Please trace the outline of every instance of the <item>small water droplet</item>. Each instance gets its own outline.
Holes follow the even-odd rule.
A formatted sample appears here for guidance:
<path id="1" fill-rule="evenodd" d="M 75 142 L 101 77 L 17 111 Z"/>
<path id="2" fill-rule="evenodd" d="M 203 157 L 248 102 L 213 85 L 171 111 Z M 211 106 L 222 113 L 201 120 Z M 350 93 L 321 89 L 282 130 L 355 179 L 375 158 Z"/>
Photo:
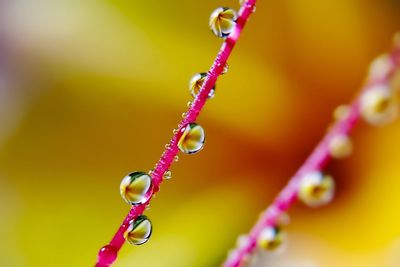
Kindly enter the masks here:
<path id="1" fill-rule="evenodd" d="M 165 149 L 169 149 L 170 148 L 170 144 L 166 144 L 165 147 Z"/>
<path id="2" fill-rule="evenodd" d="M 98 262 L 105 265 L 111 265 L 116 260 L 117 256 L 117 250 L 114 246 L 110 245 L 105 245 L 107 246 L 102 247 L 99 252 L 98 255 Z"/>
<path id="3" fill-rule="evenodd" d="M 347 105 L 341 105 L 337 107 L 336 108 L 333 113 L 333 117 L 335 121 L 341 121 L 345 119 L 349 116 L 350 112 L 350 107 Z"/>
<path id="4" fill-rule="evenodd" d="M 187 103 L 187 107 L 191 107 L 192 103 L 193 102 L 189 101 Z"/>
<path id="5" fill-rule="evenodd" d="M 150 175 L 144 172 L 134 172 L 124 177 L 120 185 L 120 193 L 122 197 L 128 204 L 135 205 L 142 204 L 146 202 L 151 196 L 152 186 L 152 179 Z"/>
<path id="6" fill-rule="evenodd" d="M 189 123 L 185 128 L 185 130 L 182 135 L 178 142 L 178 147 L 183 153 L 190 154 L 195 153 L 199 151 L 204 147 L 205 139 L 205 134 L 203 128 L 199 125 L 195 123 Z"/>
<path id="7" fill-rule="evenodd" d="M 383 54 L 375 59 L 370 65 L 369 70 L 369 76 L 368 78 L 372 81 L 383 80 L 387 78 L 390 73 L 395 67 L 395 65 L 393 61 L 389 55 L 387 54 Z"/>
<path id="8" fill-rule="evenodd" d="M 221 74 L 226 74 L 229 70 L 229 66 L 227 62 L 226 62 L 222 71 Z"/>
<path id="9" fill-rule="evenodd" d="M 174 158 L 174 162 L 178 162 L 179 160 L 179 156 L 177 154 Z"/>
<path id="10" fill-rule="evenodd" d="M 285 212 L 283 213 L 278 217 L 277 221 L 277 225 L 281 226 L 288 225 L 290 222 L 290 216 Z"/>
<path id="11" fill-rule="evenodd" d="M 168 170 L 164 173 L 163 178 L 164 179 L 168 180 L 172 178 L 172 172 L 169 170 Z"/>
<path id="12" fill-rule="evenodd" d="M 256 12 L 256 6 L 253 4 L 246 3 L 246 7 L 251 8 L 252 8 L 252 11 L 253 13 Z M 244 4 L 246 0 L 239 0 L 240 5 L 243 5 Z"/>
<path id="13" fill-rule="evenodd" d="M 334 136 L 330 141 L 328 145 L 329 145 L 329 150 L 330 154 L 333 158 L 340 159 L 347 157 L 352 154 L 353 148 L 352 142 L 351 140 L 348 136 L 343 134 L 341 134 Z"/>
<path id="14" fill-rule="evenodd" d="M 185 118 L 187 115 L 187 114 L 185 111 L 184 114 L 183 112 L 181 116 L 183 117 L 181 118 Z"/>
<path id="15" fill-rule="evenodd" d="M 329 203 L 332 199 L 334 195 L 335 183 L 331 176 L 330 176 L 318 171 L 314 171 L 316 172 L 311 172 L 303 176 L 301 181 L 299 190 L 298 195 L 299 199 L 307 205 L 311 207 L 317 207 Z"/>
<path id="16" fill-rule="evenodd" d="M 197 73 L 190 79 L 189 86 L 189 90 L 192 96 L 195 97 L 197 96 L 204 83 L 204 82 L 207 77 L 207 73 Z M 212 98 L 214 96 L 215 86 L 214 84 L 214 86 L 210 91 L 208 97 L 208 98 Z"/>
<path id="17" fill-rule="evenodd" d="M 131 221 L 129 226 L 125 233 L 124 232 L 124 237 L 127 241 L 128 242 L 133 245 L 140 245 L 146 243 L 149 239 L 152 233 L 152 225 L 150 221 L 146 216 L 142 215 Z"/>
<path id="18" fill-rule="evenodd" d="M 239 235 L 238 239 L 237 237 L 236 246 L 238 248 L 242 248 L 248 245 L 249 241 L 249 237 L 248 236 L 243 234 L 244 235 Z"/>
<path id="19" fill-rule="evenodd" d="M 218 37 L 224 38 L 228 36 L 234 29 L 236 24 L 237 17 L 237 13 L 233 9 L 224 7 L 219 7 L 213 11 L 210 17 L 209 24 L 210 27 L 213 33 Z"/>
<path id="20" fill-rule="evenodd" d="M 270 251 L 276 250 L 282 243 L 283 241 L 283 236 L 282 232 L 280 228 L 276 226 L 268 226 L 262 230 L 257 240 L 257 244 L 259 248 Z"/>
<path id="21" fill-rule="evenodd" d="M 229 251 L 228 249 L 227 256 L 227 260 L 230 261 L 234 259 L 237 259 L 239 256 L 239 254 L 237 250 L 235 249 L 230 249 Z"/>

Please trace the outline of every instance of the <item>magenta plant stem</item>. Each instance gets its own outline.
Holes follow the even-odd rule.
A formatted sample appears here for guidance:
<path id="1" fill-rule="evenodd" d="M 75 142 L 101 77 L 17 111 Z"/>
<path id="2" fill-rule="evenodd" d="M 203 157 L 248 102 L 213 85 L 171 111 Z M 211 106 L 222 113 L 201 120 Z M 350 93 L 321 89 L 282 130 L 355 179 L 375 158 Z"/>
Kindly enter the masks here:
<path id="1" fill-rule="evenodd" d="M 353 102 L 350 107 L 348 115 L 344 119 L 340 120 L 333 126 L 316 147 L 301 167 L 289 181 L 287 185 L 283 188 L 273 202 L 262 214 L 257 222 L 251 230 L 245 242 L 230 252 L 227 260 L 223 263 L 222 267 L 239 267 L 242 261 L 253 252 L 256 247 L 257 239 L 261 232 L 265 227 L 277 225 L 279 219 L 289 208 L 292 204 L 296 201 L 301 179 L 304 174 L 315 171 L 322 171 L 331 159 L 329 148 L 329 144 L 333 137 L 339 134 L 348 135 L 355 126 L 360 117 L 359 101 L 361 93 L 367 90 L 373 85 L 379 83 L 388 83 L 393 74 L 399 66 L 400 62 L 400 47 L 392 51 L 390 57 L 394 64 L 392 69 L 385 77 L 380 80 L 374 80 L 370 81 L 365 85 L 360 94 Z"/>
<path id="2" fill-rule="evenodd" d="M 182 130 L 188 124 L 194 122 L 197 118 L 207 99 L 211 90 L 214 86 L 218 77 L 221 73 L 231 53 L 233 48 L 237 42 L 241 32 L 246 22 L 254 9 L 256 0 L 248 0 L 243 3 L 239 11 L 238 16 L 234 30 L 225 40 L 212 66 L 209 71 L 204 83 L 198 94 L 189 108 L 185 116 L 178 126 L 178 130 L 171 139 L 169 145 L 163 153 L 154 170 L 152 173 L 153 191 L 152 196 L 159 191 L 160 184 L 162 183 L 164 174 L 169 168 L 178 152 L 177 144 L 182 134 Z M 96 267 L 108 267 L 115 261 L 117 253 L 123 245 L 125 241 L 124 234 L 128 227 L 130 221 L 136 218 L 143 213 L 151 198 L 146 203 L 132 207 L 128 214 L 110 242 L 108 246 L 116 255 L 110 257 L 109 253 L 102 253 L 100 250 L 97 261 Z"/>

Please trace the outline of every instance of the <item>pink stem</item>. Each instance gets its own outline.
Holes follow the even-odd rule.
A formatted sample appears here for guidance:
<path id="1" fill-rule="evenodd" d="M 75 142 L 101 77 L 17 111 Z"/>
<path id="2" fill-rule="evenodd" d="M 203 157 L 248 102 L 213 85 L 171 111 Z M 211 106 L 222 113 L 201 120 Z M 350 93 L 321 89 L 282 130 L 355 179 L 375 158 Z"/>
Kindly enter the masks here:
<path id="1" fill-rule="evenodd" d="M 230 55 L 233 48 L 237 42 L 241 32 L 246 22 L 253 11 L 256 0 L 246 0 L 240 8 L 234 30 L 226 39 L 221 48 L 212 66 L 209 71 L 204 83 L 199 93 L 195 98 L 182 121 L 178 124 L 178 130 L 171 139 L 168 147 L 163 153 L 152 174 L 153 188 L 152 196 L 159 191 L 160 184 L 162 183 L 164 174 L 169 168 L 178 152 L 177 144 L 182 134 L 182 130 L 187 124 L 195 121 L 203 107 L 211 90 L 214 86 L 218 77 L 221 73 Z M 123 234 L 129 226 L 130 221 L 136 218 L 144 212 L 145 208 L 149 203 L 151 199 L 141 205 L 133 206 L 109 244 L 102 248 L 99 253 L 96 267 L 108 267 L 116 260 L 117 254 L 123 245 L 125 241 Z"/>
<path id="2" fill-rule="evenodd" d="M 273 226 L 277 224 L 279 219 L 297 199 L 297 194 L 300 186 L 300 182 L 303 175 L 310 172 L 323 170 L 331 159 L 329 151 L 329 144 L 332 138 L 339 134 L 348 135 L 355 126 L 360 117 L 359 101 L 361 97 L 357 97 L 350 106 L 349 113 L 346 118 L 337 122 L 324 137 L 309 156 L 302 166 L 298 170 L 288 183 L 280 192 L 271 205 L 264 211 L 259 219 L 249 233 L 245 243 L 241 245 L 231 252 L 222 266 L 225 267 L 239 267 L 244 258 L 252 253 L 256 247 L 258 237 L 264 228 L 269 226 Z M 400 62 L 400 48 L 395 48 L 390 55 L 390 57 L 394 64 L 386 76 L 380 80 L 369 81 L 362 90 L 359 96 L 373 85 L 379 83 L 388 83 L 393 74 L 399 66 Z"/>

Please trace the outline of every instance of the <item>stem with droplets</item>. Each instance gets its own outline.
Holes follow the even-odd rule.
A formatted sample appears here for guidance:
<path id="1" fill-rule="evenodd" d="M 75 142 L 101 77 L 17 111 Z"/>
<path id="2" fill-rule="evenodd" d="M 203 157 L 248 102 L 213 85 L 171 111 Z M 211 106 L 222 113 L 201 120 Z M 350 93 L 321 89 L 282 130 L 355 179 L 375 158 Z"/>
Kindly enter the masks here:
<path id="1" fill-rule="evenodd" d="M 350 106 L 347 116 L 343 119 L 338 121 L 329 131 L 320 142 L 284 188 L 280 192 L 273 202 L 261 215 L 259 219 L 250 231 L 246 239 L 245 243 L 241 244 L 235 249 L 230 252 L 228 257 L 222 266 L 225 267 L 239 267 L 245 260 L 255 249 L 257 245 L 257 240 L 263 229 L 269 226 L 276 226 L 279 222 L 279 218 L 286 213 L 291 205 L 296 201 L 302 177 L 306 174 L 315 171 L 322 171 L 332 158 L 330 154 L 329 144 L 334 137 L 341 134 L 348 135 L 359 120 L 361 115 L 360 110 L 360 96 L 372 86 L 378 84 L 388 84 L 392 76 L 400 68 L 400 47 L 396 47 L 389 55 L 392 62 L 392 67 L 383 78 L 369 80 Z"/>
<path id="2" fill-rule="evenodd" d="M 178 130 L 174 135 L 166 148 L 152 173 L 153 190 L 152 195 L 158 192 L 164 175 L 168 170 L 178 152 L 177 144 L 182 134 L 182 130 L 190 123 L 195 121 L 203 107 L 208 97 L 211 90 L 214 86 L 218 77 L 223 70 L 228 58 L 231 53 L 233 48 L 237 42 L 241 32 L 246 22 L 253 11 L 255 6 L 256 0 L 248 0 L 243 3 L 239 11 L 237 21 L 232 33 L 226 38 L 202 86 L 202 87 L 187 111 L 185 116 L 178 126 Z M 151 200 L 151 196 L 147 202 L 139 205 L 133 206 L 110 242 L 106 247 L 107 249 L 102 248 L 99 253 L 96 267 L 109 267 L 115 260 L 117 254 L 125 242 L 124 234 L 129 226 L 129 222 L 142 214 Z"/>

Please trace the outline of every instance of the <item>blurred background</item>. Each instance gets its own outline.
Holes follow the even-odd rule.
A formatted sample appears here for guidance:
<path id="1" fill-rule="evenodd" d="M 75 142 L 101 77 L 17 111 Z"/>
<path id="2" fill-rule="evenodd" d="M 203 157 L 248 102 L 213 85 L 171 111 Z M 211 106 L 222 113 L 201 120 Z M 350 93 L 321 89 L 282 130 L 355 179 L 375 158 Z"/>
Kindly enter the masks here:
<path id="1" fill-rule="evenodd" d="M 52 1 L 1 0 L 0 7 L 0 267 L 93 266 L 98 249 L 109 241 L 129 209 L 119 196 L 119 182 L 130 171 L 151 169 L 161 154 L 189 101 L 188 81 L 193 74 L 208 70 L 222 42 L 211 34 L 208 24 L 209 15 L 218 6 L 240 7 L 237 1 L 120 0 Z M 260 1 L 229 61 L 230 71 L 217 82 L 216 97 L 208 102 L 197 122 L 206 129 L 207 142 L 204 150 L 195 155 L 180 155 L 180 161 L 172 166 L 173 179 L 164 183 L 147 214 L 153 222 L 153 236 L 147 244 L 139 247 L 124 246 L 115 266 L 174 267 L 190 267 L 219 266 L 239 235 L 248 231 L 262 210 L 269 204 L 324 134 L 332 118 L 332 111 L 337 105 L 348 103 L 362 84 L 369 61 L 389 49 L 393 33 L 400 29 L 400 2 L 396 0 L 367 1 L 359 0 L 287 0 L 283 1 Z M 349 159 L 331 164 L 329 169 L 338 182 L 335 201 L 323 208 L 311 209 L 297 203 L 291 210 L 286 248 L 272 255 L 260 253 L 254 266 L 297 267 L 353 267 L 400 266 L 400 120 L 386 127 L 374 129 L 361 122 L 354 133 L 355 151 Z"/>

